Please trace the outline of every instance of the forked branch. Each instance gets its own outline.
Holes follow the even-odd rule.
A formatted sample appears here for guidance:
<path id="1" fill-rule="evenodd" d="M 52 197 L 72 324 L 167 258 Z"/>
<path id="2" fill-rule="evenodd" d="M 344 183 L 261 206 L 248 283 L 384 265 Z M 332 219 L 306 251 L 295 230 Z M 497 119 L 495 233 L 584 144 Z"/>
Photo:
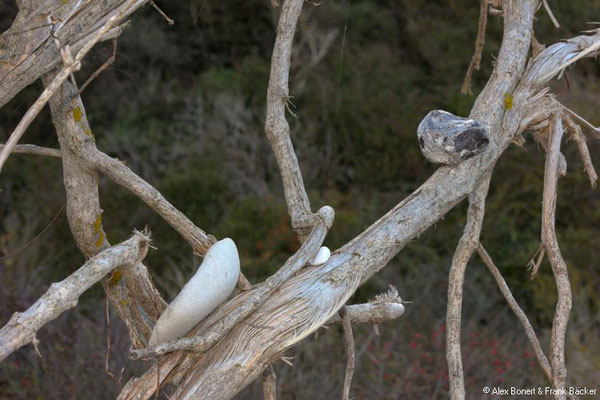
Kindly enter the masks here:
<path id="1" fill-rule="evenodd" d="M 550 121 L 550 140 L 546 158 L 542 210 L 542 242 L 551 264 L 557 287 L 558 297 L 551 335 L 551 363 L 554 388 L 559 389 L 555 399 L 565 399 L 566 395 L 560 391 L 566 387 L 567 371 L 565 361 L 565 350 L 566 332 L 572 304 L 572 296 L 567 267 L 560 251 L 555 229 L 555 218 L 560 148 L 563 132 L 562 121 L 559 114 L 555 113 Z"/>
<path id="2" fill-rule="evenodd" d="M 298 162 L 290 136 L 290 128 L 285 116 L 285 111 L 290 98 L 289 91 L 289 74 L 291 63 L 292 47 L 298 19 L 301 12 L 304 0 L 288 0 L 283 3 L 277 29 L 277 34 L 272 56 L 270 78 L 267 93 L 267 107 L 265 128 L 266 134 L 276 158 L 283 182 L 285 196 L 291 220 L 292 227 L 299 235 L 301 242 L 308 235 L 316 221 L 305 189 Z"/>
<path id="3" fill-rule="evenodd" d="M 446 321 L 447 331 L 446 338 L 447 344 L 446 355 L 448 364 L 450 396 L 453 400 L 464 399 L 465 395 L 460 339 L 461 341 L 461 334 L 463 287 L 466 268 L 467 264 L 478 245 L 485 212 L 485 200 L 487 196 L 491 174 L 488 175 L 475 191 L 469 195 L 469 206 L 466 225 L 463 234 L 455 251 L 449 275 L 447 313 Z"/>

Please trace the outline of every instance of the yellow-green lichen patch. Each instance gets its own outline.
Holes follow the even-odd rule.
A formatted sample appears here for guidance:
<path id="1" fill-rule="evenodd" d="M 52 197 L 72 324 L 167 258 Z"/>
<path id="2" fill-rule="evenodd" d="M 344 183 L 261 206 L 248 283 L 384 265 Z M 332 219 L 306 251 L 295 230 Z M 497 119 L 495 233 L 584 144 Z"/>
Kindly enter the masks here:
<path id="1" fill-rule="evenodd" d="M 128 305 L 128 301 L 124 299 L 122 299 L 119 301 L 122 306 L 126 306 Z"/>
<path id="2" fill-rule="evenodd" d="M 108 281 L 108 285 L 111 287 L 115 286 L 122 278 L 122 273 L 119 269 L 115 269 L 111 277 Z"/>
<path id="3" fill-rule="evenodd" d="M 103 243 L 105 238 L 104 233 L 105 232 L 101 231 L 99 236 L 95 243 L 96 248 L 100 248 L 101 247 Z"/>
<path id="4" fill-rule="evenodd" d="M 513 105 L 513 96 L 509 93 L 507 91 L 504 95 L 504 107 L 507 111 L 508 110 L 512 109 Z"/>
<path id="5" fill-rule="evenodd" d="M 91 129 L 82 123 L 81 126 L 82 129 L 85 135 L 89 136 L 93 138 L 93 133 L 92 135 Z"/>
<path id="6" fill-rule="evenodd" d="M 81 108 L 82 107 L 77 106 L 73 111 L 73 117 L 75 121 L 75 122 L 79 122 L 82 120 L 83 114 Z"/>
<path id="7" fill-rule="evenodd" d="M 99 232 L 102 227 L 102 213 L 100 212 L 94 222 L 93 226 L 94 230 L 94 234 L 96 234 Z"/>

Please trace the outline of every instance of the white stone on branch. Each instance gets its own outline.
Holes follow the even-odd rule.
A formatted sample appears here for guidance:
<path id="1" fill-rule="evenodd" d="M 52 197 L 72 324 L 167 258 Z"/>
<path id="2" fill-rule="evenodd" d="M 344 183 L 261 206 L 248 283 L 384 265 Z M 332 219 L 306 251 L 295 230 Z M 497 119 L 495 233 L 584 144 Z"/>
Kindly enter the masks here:
<path id="1" fill-rule="evenodd" d="M 322 246 L 317 253 L 310 263 L 311 265 L 316 266 L 321 265 L 328 261 L 329 257 L 330 259 L 331 252 L 329 248 L 325 246 Z"/>
<path id="2" fill-rule="evenodd" d="M 153 346 L 165 341 L 175 339 L 184 335 L 228 298 L 235 288 L 240 272 L 240 262 L 238 252 L 233 240 L 226 238 L 214 244 L 207 252 L 202 263 L 195 274 L 160 316 L 153 330 L 148 345 Z"/>

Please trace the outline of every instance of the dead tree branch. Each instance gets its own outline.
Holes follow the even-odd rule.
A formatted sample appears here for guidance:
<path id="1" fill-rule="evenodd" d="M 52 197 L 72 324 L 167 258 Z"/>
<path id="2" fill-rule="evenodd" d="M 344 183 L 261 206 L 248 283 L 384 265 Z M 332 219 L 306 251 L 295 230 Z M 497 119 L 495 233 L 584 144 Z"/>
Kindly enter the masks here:
<path id="1" fill-rule="evenodd" d="M 150 239 L 145 234 L 137 232 L 128 240 L 118 245 L 108 248 L 89 260 L 81 267 L 67 278 L 60 282 L 52 284 L 46 293 L 24 312 L 16 312 L 0 331 L 0 362 L 13 352 L 25 345 L 32 343 L 37 348 L 38 341 L 35 334 L 47 323 L 55 319 L 65 311 L 76 306 L 81 295 L 94 284 L 99 281 L 116 268 L 123 266 L 133 265 L 140 262 L 146 255 Z"/>
<path id="2" fill-rule="evenodd" d="M 284 191 L 288 209 L 291 219 L 292 228 L 298 233 L 302 242 L 315 224 L 315 217 L 311 210 L 310 203 L 304 185 L 297 159 L 290 136 L 290 128 L 285 116 L 285 109 L 290 97 L 289 92 L 289 72 L 291 64 L 292 47 L 298 19 L 300 15 L 304 0 L 288 0 L 282 6 L 272 58 L 270 78 L 267 93 L 267 107 L 265 128 L 266 134 L 274 152 L 283 181 Z"/>
<path id="3" fill-rule="evenodd" d="M 522 310 L 514 298 L 502 275 L 485 249 L 482 244 L 478 244 L 477 251 L 483 262 L 488 268 L 496 281 L 501 292 L 505 298 L 509 306 L 515 315 L 519 320 L 533 349 L 540 366 L 550 382 L 554 381 L 553 380 L 550 364 L 544 353 L 534 330 L 524 311 Z"/>
<path id="4" fill-rule="evenodd" d="M 25 154 L 45 156 L 53 157 L 57 158 L 61 158 L 61 152 L 59 149 L 55 149 L 43 147 L 31 144 L 24 144 L 22 145 L 16 145 L 13 149 L 12 153 L 17 154 Z M 0 144 L 0 152 L 3 148 L 5 144 Z"/>
<path id="5" fill-rule="evenodd" d="M 60 50 L 63 65 L 59 72 L 55 75 L 52 81 L 47 84 L 45 89 L 36 101 L 25 114 L 17 126 L 11 134 L 0 153 L 0 172 L 12 150 L 22 136 L 29 125 L 66 79 L 75 71 L 79 70 L 83 58 L 92 47 L 114 28 L 128 15 L 145 2 L 147 0 L 127 0 L 120 6 L 116 10 L 107 20 L 82 47 L 73 59 L 69 45 L 64 45 Z M 57 26 L 52 27 L 53 34 L 65 25 L 62 23 Z"/>
<path id="6" fill-rule="evenodd" d="M 474 71 L 479 70 L 481 61 L 483 48 L 485 40 L 485 35 L 487 23 L 488 9 L 488 0 L 481 0 L 480 15 L 474 54 L 468 68 L 461 90 L 462 94 L 472 94 L 471 86 L 471 82 Z"/>
<path id="7" fill-rule="evenodd" d="M 276 391 L 276 375 L 273 367 L 271 364 L 263 373 L 263 385 L 264 400 L 277 400 Z"/>
<path id="8" fill-rule="evenodd" d="M 572 304 L 572 296 L 567 267 L 560 251 L 555 230 L 555 218 L 560 148 L 563 132 L 562 122 L 559 114 L 555 113 L 550 121 L 550 142 L 548 148 L 545 169 L 542 209 L 542 243 L 548 256 L 556 281 L 558 297 L 551 335 L 551 362 L 554 388 L 559 389 L 565 389 L 567 372 L 565 361 L 565 349 L 566 331 Z M 560 390 L 555 399 L 566 399 L 566 394 L 560 394 Z"/>
<path id="9" fill-rule="evenodd" d="M 451 399 L 464 399 L 465 393 L 460 340 L 461 340 L 462 305 L 464 277 L 468 262 L 478 245 L 485 212 L 485 201 L 488 191 L 491 174 L 488 175 L 469 197 L 469 206 L 466 225 L 463 234 L 455 251 L 449 275 L 447 313 L 446 321 L 447 331 L 446 337 L 447 345 L 447 358 L 449 374 L 450 393 Z"/>
<path id="10" fill-rule="evenodd" d="M 350 389 L 354 372 L 355 366 L 355 346 L 350 317 L 342 309 L 340 312 L 342 316 L 342 320 L 344 333 L 345 344 L 347 352 L 347 362 L 345 372 L 344 385 L 343 389 L 342 400 L 350 400 Z"/>

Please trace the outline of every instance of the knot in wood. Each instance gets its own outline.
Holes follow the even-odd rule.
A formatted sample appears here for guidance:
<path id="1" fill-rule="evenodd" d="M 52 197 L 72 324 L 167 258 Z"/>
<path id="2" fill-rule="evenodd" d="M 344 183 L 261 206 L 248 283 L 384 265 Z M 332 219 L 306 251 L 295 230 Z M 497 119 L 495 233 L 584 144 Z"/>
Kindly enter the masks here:
<path id="1" fill-rule="evenodd" d="M 418 126 L 417 133 L 421 151 L 426 158 L 431 162 L 449 165 L 456 165 L 462 161 L 482 153 L 487 147 L 489 143 L 489 136 L 485 127 L 476 120 L 459 117 L 445 111 L 439 110 L 435 110 L 428 113 Z"/>

